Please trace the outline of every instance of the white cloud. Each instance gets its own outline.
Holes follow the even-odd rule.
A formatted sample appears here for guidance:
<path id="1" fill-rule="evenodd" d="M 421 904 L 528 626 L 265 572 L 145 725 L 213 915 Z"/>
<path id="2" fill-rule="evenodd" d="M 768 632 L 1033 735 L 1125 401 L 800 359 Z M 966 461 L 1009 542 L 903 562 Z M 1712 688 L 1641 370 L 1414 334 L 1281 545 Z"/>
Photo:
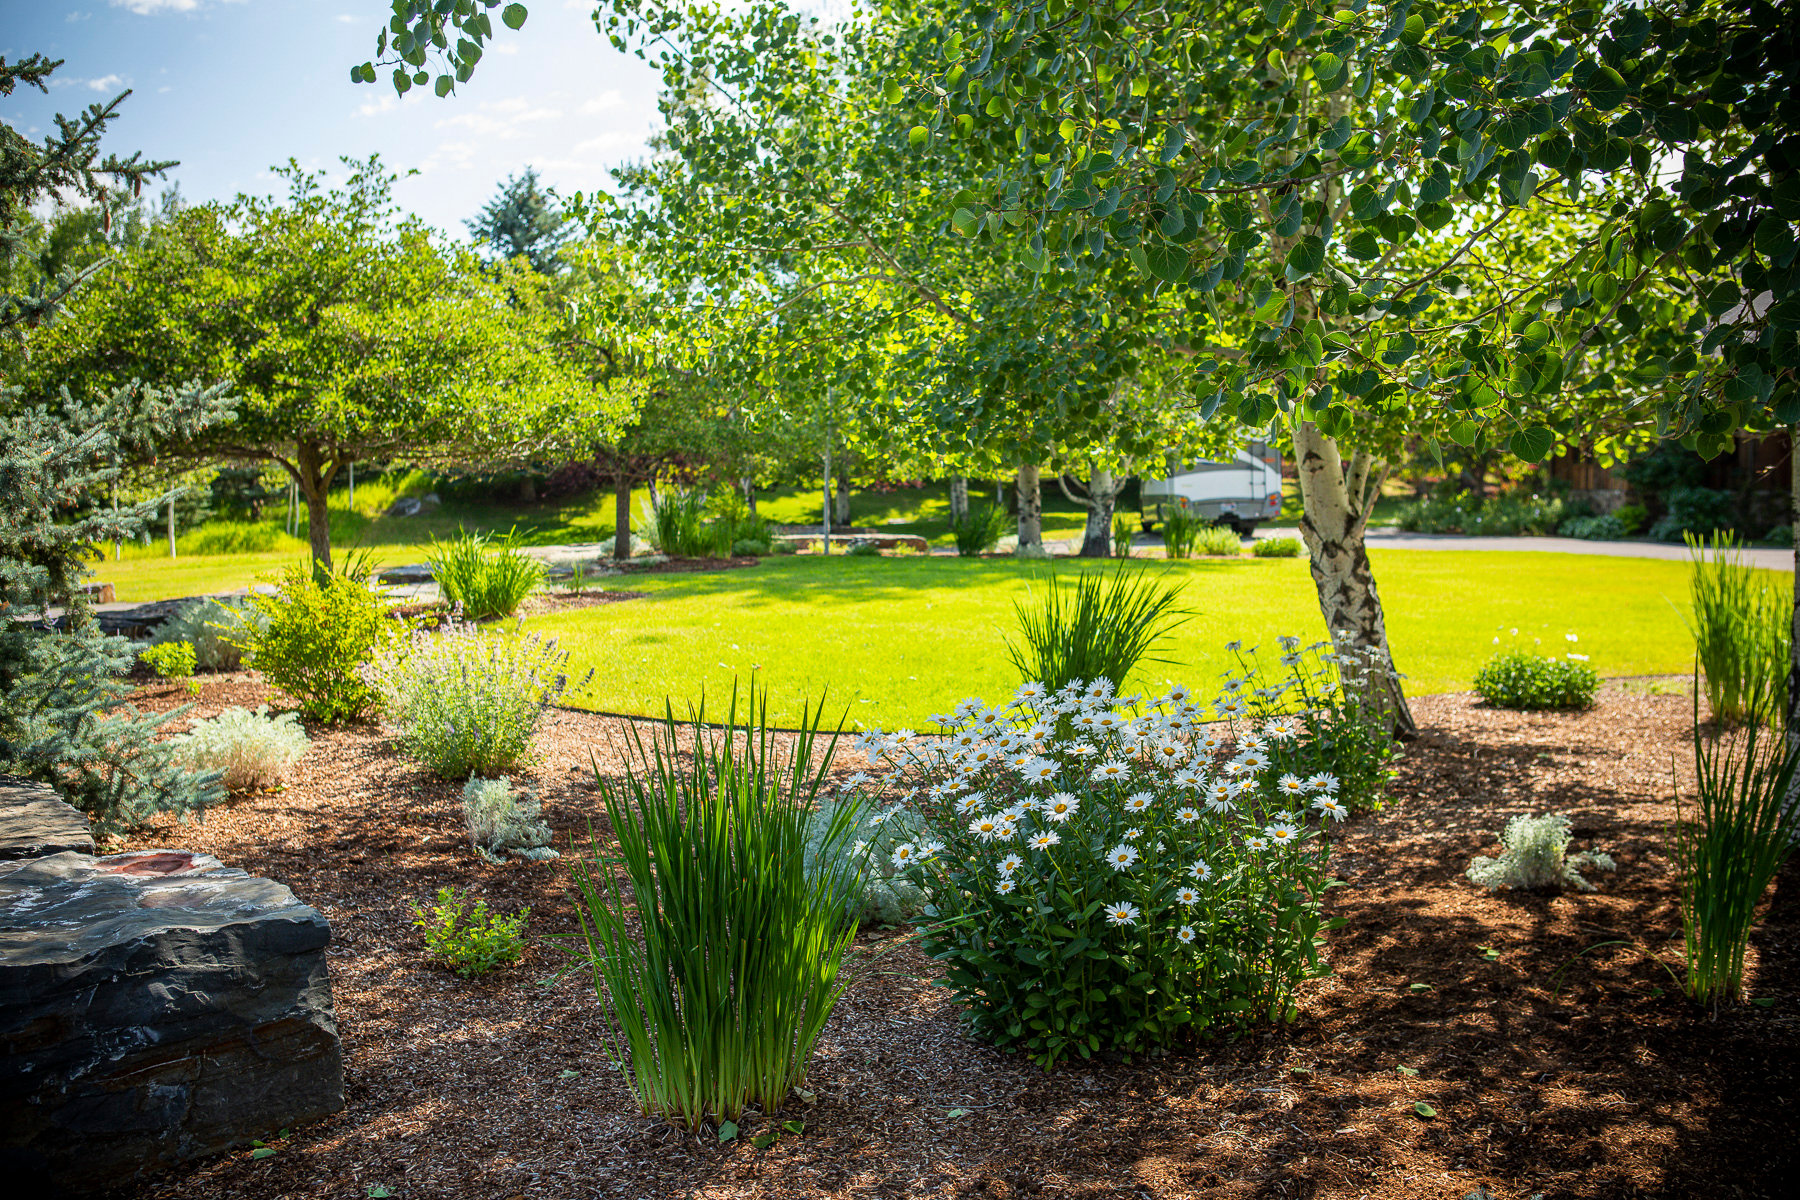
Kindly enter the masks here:
<path id="1" fill-rule="evenodd" d="M 582 104 L 579 110 L 582 115 L 593 115 L 619 107 L 623 101 L 621 93 L 615 89 L 610 89 L 586 101 Z"/>
<path id="2" fill-rule="evenodd" d="M 460 128 L 479 138 L 507 140 L 518 138 L 525 127 L 536 123 L 559 120 L 564 115 L 562 109 L 534 103 L 519 96 L 502 100 L 484 102 L 473 111 L 465 112 L 435 122 L 439 129 Z"/>
<path id="3" fill-rule="evenodd" d="M 122 86 L 124 82 L 121 76 L 115 73 L 96 78 L 85 80 L 85 85 L 90 89 L 97 92 L 106 92 L 116 90 Z"/>
<path id="4" fill-rule="evenodd" d="M 114 7 L 122 7 L 138 15 L 153 15 L 165 12 L 191 12 L 199 7 L 200 0 L 111 0 Z"/>
<path id="5" fill-rule="evenodd" d="M 337 23 L 346 24 L 353 24 L 360 23 L 362 18 L 347 14 L 338 14 L 334 19 Z"/>

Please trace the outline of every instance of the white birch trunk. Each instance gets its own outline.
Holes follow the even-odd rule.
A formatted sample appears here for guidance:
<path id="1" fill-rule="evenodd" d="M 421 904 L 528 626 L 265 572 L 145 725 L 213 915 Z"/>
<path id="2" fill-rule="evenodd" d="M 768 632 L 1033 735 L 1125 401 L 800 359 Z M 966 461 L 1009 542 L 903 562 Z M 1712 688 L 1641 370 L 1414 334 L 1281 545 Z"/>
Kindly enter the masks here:
<path id="1" fill-rule="evenodd" d="M 1015 484 L 1018 505 L 1017 526 L 1017 552 L 1026 555 L 1043 555 L 1042 535 L 1040 469 L 1035 463 L 1019 466 Z"/>
<path id="2" fill-rule="evenodd" d="M 1385 472 L 1376 470 L 1371 456 L 1359 450 L 1346 469 L 1335 439 L 1322 434 L 1313 422 L 1302 422 L 1295 428 L 1294 441 L 1304 512 L 1299 528 L 1308 549 L 1322 615 L 1338 649 L 1376 650 L 1385 664 L 1392 664 L 1383 611 L 1364 543 L 1367 520 Z M 1395 733 L 1410 735 L 1417 729 L 1397 677 L 1391 672 L 1375 672 L 1367 678 L 1366 698 L 1385 713 Z"/>
<path id="3" fill-rule="evenodd" d="M 950 479 L 949 488 L 950 517 L 953 525 L 959 525 L 966 521 L 969 513 L 969 490 L 967 477 L 957 476 Z"/>
<path id="4" fill-rule="evenodd" d="M 1090 472 L 1088 488 L 1089 493 L 1083 543 L 1080 552 L 1080 557 L 1105 558 L 1112 555 L 1112 524 L 1116 498 L 1119 490 L 1119 483 L 1108 469 L 1096 466 Z"/>

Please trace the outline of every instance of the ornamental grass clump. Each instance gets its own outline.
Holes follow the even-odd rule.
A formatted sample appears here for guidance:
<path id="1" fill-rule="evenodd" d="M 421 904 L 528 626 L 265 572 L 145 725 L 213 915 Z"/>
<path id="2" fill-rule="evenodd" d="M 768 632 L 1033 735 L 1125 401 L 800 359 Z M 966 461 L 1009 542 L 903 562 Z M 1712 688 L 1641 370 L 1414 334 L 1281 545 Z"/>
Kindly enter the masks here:
<path id="1" fill-rule="evenodd" d="M 1328 825 L 1349 815 L 1329 774 L 1303 778 L 1275 766 L 1286 746 L 1307 736 L 1299 719 L 1246 722 L 1236 707 L 1211 706 L 1227 723 L 1203 726 L 1208 709 L 1179 686 L 1144 706 L 1100 678 L 1053 690 L 1031 682 L 1001 705 L 971 700 L 936 718 L 945 736 L 926 740 L 870 733 L 861 748 L 890 765 L 904 812 L 922 822 L 921 835 L 889 852 L 928 898 L 920 934 L 978 1038 L 1024 1053 L 1046 1069 L 1071 1056 L 1154 1052 L 1195 1037 L 1234 1032 L 1260 1022 L 1294 1020 L 1297 985 L 1323 973 L 1320 898 L 1327 885 Z"/>
<path id="2" fill-rule="evenodd" d="M 1708 540 L 1685 536 L 1690 555 L 1690 596 L 1697 658 L 1704 678 L 1705 694 L 1715 720 L 1728 725 L 1771 721 L 1785 711 L 1794 603 L 1792 595 L 1768 573 L 1747 565 L 1734 534 L 1722 533 Z M 1772 706 L 1765 713 L 1756 706 L 1763 703 Z"/>
<path id="3" fill-rule="evenodd" d="M 818 711 L 807 711 L 796 734 L 778 736 L 768 727 L 766 699 L 753 690 L 742 710 L 735 693 L 723 726 L 707 725 L 703 711 L 679 725 L 671 713 L 645 737 L 633 728 L 622 780 L 595 775 L 619 851 L 604 857 L 596 838 L 592 862 L 578 863 L 573 873 L 581 897 L 577 907 L 596 988 L 623 1040 L 622 1065 L 644 1111 L 691 1129 L 737 1118 L 749 1104 L 772 1113 L 803 1080 L 816 1040 L 842 989 L 840 965 L 855 929 L 846 922 L 843 902 L 865 867 L 852 845 L 861 799 L 855 790 L 840 795 L 825 830 L 809 829 L 809 814 L 822 793 L 837 734 L 825 734 Z"/>
<path id="4" fill-rule="evenodd" d="M 310 744 L 296 713 L 290 712 L 271 717 L 265 704 L 253 712 L 240 707 L 229 708 L 213 719 L 195 722 L 188 732 L 172 739 L 177 757 L 192 769 L 219 772 L 221 785 L 233 795 L 274 788 L 284 783 L 289 771 L 301 760 Z"/>
<path id="5" fill-rule="evenodd" d="M 1540 816 L 1518 816 L 1510 820 L 1500 836 L 1503 849 L 1499 857 L 1476 856 L 1466 873 L 1469 879 L 1492 892 L 1502 887 L 1519 890 L 1558 891 L 1570 887 L 1589 893 L 1596 888 L 1581 874 L 1581 870 L 1616 870 L 1616 864 L 1610 856 L 1599 851 L 1567 852 L 1572 842 L 1571 823 L 1565 814 L 1553 813 Z"/>
<path id="6" fill-rule="evenodd" d="M 1203 531 L 1210 526 L 1205 519 L 1183 507 L 1176 506 L 1168 509 L 1162 516 L 1163 534 L 1166 556 L 1171 559 L 1188 559 L 1192 556 Z"/>
<path id="7" fill-rule="evenodd" d="M 1760 901 L 1800 837 L 1800 807 L 1792 799 L 1792 786 L 1800 751 L 1790 750 L 1781 730 L 1754 723 L 1713 736 L 1701 728 L 1699 699 L 1696 691 L 1693 724 L 1696 764 L 1695 804 L 1683 805 L 1678 784 L 1673 856 L 1681 881 L 1680 903 L 1686 947 L 1686 990 L 1693 999 L 1714 1009 L 1742 995 L 1746 948 Z M 1752 711 L 1771 711 L 1775 705 L 1773 680 L 1763 681 L 1764 694 L 1750 697 Z"/>
<path id="8" fill-rule="evenodd" d="M 952 519 L 950 528 L 958 555 L 962 557 L 977 557 L 995 549 L 1011 523 L 1011 517 L 1003 506 L 990 503 L 977 508 L 970 508 L 960 520 Z"/>
<path id="9" fill-rule="evenodd" d="M 1198 531 L 1194 541 L 1194 547 L 1202 556 L 1227 557 L 1240 557 L 1242 552 L 1242 537 L 1232 528 L 1222 525 L 1208 525 Z"/>
<path id="10" fill-rule="evenodd" d="M 491 633 L 471 624 L 452 620 L 438 631 L 419 631 L 378 655 L 363 673 L 378 694 L 385 717 L 399 730 L 402 748 L 445 780 L 495 775 L 526 764 L 543 711 L 569 690 L 568 654 L 538 634 Z"/>
<path id="11" fill-rule="evenodd" d="M 441 542 L 434 540 L 425 558 L 444 600 L 457 605 L 470 620 L 481 621 L 513 615 L 528 596 L 543 585 L 545 574 L 543 565 L 524 552 L 518 542 L 516 530 L 499 539 L 487 533 L 469 533 L 461 530 L 456 538 Z"/>
<path id="12" fill-rule="evenodd" d="M 1147 567 L 1121 562 L 1111 569 L 1082 572 L 1066 584 L 1052 571 L 1045 581 L 1041 598 L 1028 597 L 1014 603 L 1021 641 L 1006 643 L 1009 656 L 1023 679 L 1035 680 L 1054 690 L 1072 682 L 1103 678 L 1119 689 L 1129 674 L 1144 662 L 1167 662 L 1149 653 L 1191 614 L 1177 605 L 1183 585 L 1158 580 Z"/>

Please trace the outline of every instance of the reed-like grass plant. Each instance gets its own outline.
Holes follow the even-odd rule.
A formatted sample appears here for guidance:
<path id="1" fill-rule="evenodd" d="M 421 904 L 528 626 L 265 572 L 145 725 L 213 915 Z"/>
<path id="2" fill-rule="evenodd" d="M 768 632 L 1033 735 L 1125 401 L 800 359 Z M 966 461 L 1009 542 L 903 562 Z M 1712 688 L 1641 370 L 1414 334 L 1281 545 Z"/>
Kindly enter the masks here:
<path id="1" fill-rule="evenodd" d="M 1691 624 L 1707 699 L 1715 720 L 1726 725 L 1772 721 L 1785 710 L 1793 613 L 1793 598 L 1766 573 L 1745 562 L 1739 541 L 1728 531 L 1706 539 L 1685 535 L 1691 558 L 1690 578 Z M 1774 706 L 1763 712 L 1759 704 Z"/>
<path id="2" fill-rule="evenodd" d="M 522 551 L 516 529 L 502 537 L 462 531 L 454 539 L 434 540 L 425 558 L 446 602 L 460 603 L 466 618 L 478 621 L 513 615 L 527 596 L 544 584 L 544 566 Z"/>
<path id="3" fill-rule="evenodd" d="M 972 508 L 959 520 L 952 519 L 951 530 L 958 555 L 962 557 L 977 557 L 991 551 L 996 547 L 1011 523 L 1011 517 L 1003 506 L 990 503 L 977 508 Z"/>
<path id="4" fill-rule="evenodd" d="M 735 692 L 723 726 L 707 726 L 702 712 L 679 724 L 671 711 L 647 735 L 631 730 L 622 780 L 595 775 L 619 851 L 606 857 L 595 840 L 592 859 L 576 865 L 577 906 L 597 993 L 615 1017 L 623 1042 L 622 1065 L 644 1111 L 690 1129 L 737 1118 L 748 1105 L 772 1113 L 804 1078 L 816 1039 L 842 991 L 841 962 L 855 930 L 844 922 L 843 899 L 865 867 L 851 844 L 861 804 L 855 794 L 839 798 L 827 827 L 811 829 L 813 869 L 809 870 L 809 816 L 821 792 L 838 734 L 824 728 L 819 709 L 810 707 L 787 745 L 768 727 L 766 698 L 753 690 L 741 711 Z"/>
<path id="5" fill-rule="evenodd" d="M 1116 690 L 1123 690 L 1125 678 L 1143 662 L 1169 662 L 1150 654 L 1191 614 L 1178 605 L 1182 585 L 1155 577 L 1148 568 L 1122 561 L 1113 569 L 1083 572 L 1065 585 L 1052 571 L 1040 594 L 1014 602 L 1021 640 L 1007 643 L 1008 654 L 1024 681 L 1037 681 L 1054 691 L 1072 682 L 1108 678 Z"/>
<path id="6" fill-rule="evenodd" d="M 1737 730 L 1703 730 L 1696 682 L 1693 727 L 1696 767 L 1695 804 L 1683 805 L 1677 787 L 1677 816 L 1673 832 L 1675 861 L 1681 880 L 1681 906 L 1686 950 L 1686 988 L 1691 998 L 1714 1009 L 1741 996 L 1746 952 L 1758 904 L 1800 836 L 1800 809 L 1790 795 L 1800 751 L 1791 749 L 1780 727 L 1752 720 Z M 1763 694 L 1747 697 L 1749 712 L 1769 712 L 1775 703 L 1773 682 L 1762 681 Z"/>
<path id="7" fill-rule="evenodd" d="M 1162 522 L 1166 556 L 1171 559 L 1188 559 L 1193 555 L 1202 530 L 1209 525 L 1205 519 L 1183 507 L 1173 506 L 1164 511 Z"/>

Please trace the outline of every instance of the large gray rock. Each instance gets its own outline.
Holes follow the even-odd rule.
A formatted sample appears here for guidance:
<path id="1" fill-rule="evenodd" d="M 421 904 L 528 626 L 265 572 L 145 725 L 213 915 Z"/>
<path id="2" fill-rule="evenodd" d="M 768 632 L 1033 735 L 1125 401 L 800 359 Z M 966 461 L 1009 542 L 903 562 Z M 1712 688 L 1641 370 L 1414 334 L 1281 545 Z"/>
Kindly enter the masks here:
<path id="1" fill-rule="evenodd" d="M 92 854 L 95 848 L 90 823 L 85 816 L 62 800 L 49 786 L 0 774 L 0 861 L 35 858 L 66 851 Z"/>
<path id="2" fill-rule="evenodd" d="M 150 1171 L 326 1116 L 343 1108 L 342 1066 L 324 950 L 330 935 L 326 919 L 282 886 L 189 851 L 157 850 L 98 858 L 72 851 L 0 864 L 0 1172 L 22 1186 L 82 1193 L 118 1186 Z"/>

